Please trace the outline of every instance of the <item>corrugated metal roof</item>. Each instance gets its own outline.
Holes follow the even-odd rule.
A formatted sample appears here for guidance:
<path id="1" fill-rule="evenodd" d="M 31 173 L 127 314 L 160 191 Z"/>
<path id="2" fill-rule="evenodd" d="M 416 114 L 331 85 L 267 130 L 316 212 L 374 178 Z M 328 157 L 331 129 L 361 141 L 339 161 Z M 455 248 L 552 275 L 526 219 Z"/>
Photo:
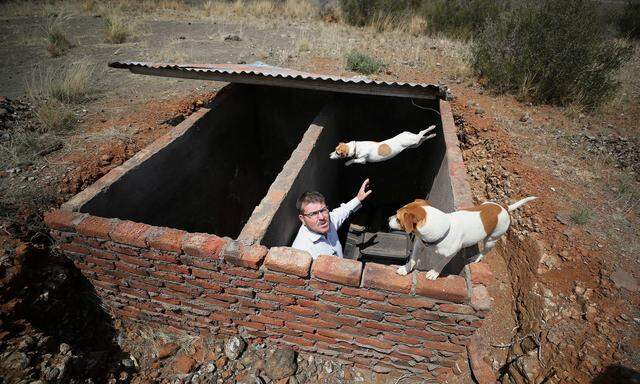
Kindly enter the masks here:
<path id="1" fill-rule="evenodd" d="M 417 83 L 377 81 L 363 76 L 349 77 L 310 73 L 284 68 L 272 66 L 259 62 L 251 64 L 180 64 L 137 62 L 111 62 L 110 67 L 128 69 L 134 73 L 158 76 L 222 81 L 227 82 L 268 85 L 340 92 L 366 94 L 408 97 L 426 99 L 450 99 L 451 95 L 447 87 L 440 85 Z"/>

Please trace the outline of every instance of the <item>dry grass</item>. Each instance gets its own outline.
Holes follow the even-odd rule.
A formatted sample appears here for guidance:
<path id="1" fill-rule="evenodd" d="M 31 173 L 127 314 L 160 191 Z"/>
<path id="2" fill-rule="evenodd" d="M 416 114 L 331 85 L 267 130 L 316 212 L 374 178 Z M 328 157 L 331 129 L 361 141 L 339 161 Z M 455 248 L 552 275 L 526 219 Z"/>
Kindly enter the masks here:
<path id="1" fill-rule="evenodd" d="M 133 35 L 133 30 L 131 24 L 132 23 L 119 13 L 113 11 L 109 11 L 104 14 L 104 17 L 106 24 L 104 31 L 105 35 L 105 41 L 114 44 L 120 44 L 124 42 Z"/>
<path id="2" fill-rule="evenodd" d="M 38 66 L 33 72 L 31 78 L 26 85 L 27 93 L 31 99 L 44 99 L 57 100 L 64 103 L 76 103 L 84 101 L 94 90 L 91 82 L 101 75 L 95 63 L 91 62 L 87 59 L 77 61 L 66 64 L 58 68 L 52 68 L 46 69 Z"/>
<path id="3" fill-rule="evenodd" d="M 48 17 L 44 28 L 47 42 L 47 51 L 51 57 L 56 57 L 65 53 L 65 51 L 72 47 L 65 33 L 65 26 L 67 23 L 69 17 L 61 13 L 51 17 Z"/>

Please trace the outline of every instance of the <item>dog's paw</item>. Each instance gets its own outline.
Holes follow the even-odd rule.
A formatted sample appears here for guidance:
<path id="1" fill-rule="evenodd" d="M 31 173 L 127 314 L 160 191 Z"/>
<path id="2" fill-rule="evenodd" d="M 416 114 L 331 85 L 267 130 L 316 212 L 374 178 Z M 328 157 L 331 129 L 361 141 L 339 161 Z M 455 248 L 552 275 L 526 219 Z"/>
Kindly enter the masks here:
<path id="1" fill-rule="evenodd" d="M 432 269 L 427 272 L 426 273 L 426 278 L 429 280 L 434 280 L 438 278 L 439 274 L 439 273 Z"/>
<path id="2" fill-rule="evenodd" d="M 406 266 L 402 266 L 397 269 L 397 274 L 404 276 L 408 274 L 408 272 Z"/>
<path id="3" fill-rule="evenodd" d="M 469 263 L 475 263 L 479 262 L 483 259 L 484 255 L 480 253 L 475 255 L 469 259 Z"/>

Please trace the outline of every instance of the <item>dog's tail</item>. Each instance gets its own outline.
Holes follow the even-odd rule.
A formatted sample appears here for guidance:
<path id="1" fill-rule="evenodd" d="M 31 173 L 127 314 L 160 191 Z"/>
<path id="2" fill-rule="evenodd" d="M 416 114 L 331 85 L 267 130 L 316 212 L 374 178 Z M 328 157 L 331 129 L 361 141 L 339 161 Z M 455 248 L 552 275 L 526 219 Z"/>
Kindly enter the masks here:
<path id="1" fill-rule="evenodd" d="M 525 198 L 515 203 L 508 206 L 508 211 L 512 211 L 533 200 L 537 199 L 538 198 L 534 196 L 530 196 L 530 197 Z"/>

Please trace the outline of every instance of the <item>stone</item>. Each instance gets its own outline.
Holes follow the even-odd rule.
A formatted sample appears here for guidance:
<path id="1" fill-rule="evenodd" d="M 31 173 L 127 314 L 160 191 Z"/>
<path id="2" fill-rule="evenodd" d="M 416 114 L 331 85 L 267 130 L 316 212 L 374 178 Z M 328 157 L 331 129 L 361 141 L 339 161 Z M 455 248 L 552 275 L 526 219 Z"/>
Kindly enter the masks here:
<path id="1" fill-rule="evenodd" d="M 240 41 L 242 40 L 240 36 L 236 34 L 226 34 L 222 36 L 222 40 L 225 41 Z"/>
<path id="2" fill-rule="evenodd" d="M 308 252 L 295 249 L 288 247 L 272 247 L 268 252 L 264 262 L 265 267 L 270 270 L 291 274 L 302 277 L 307 277 L 313 258 Z"/>
<path id="3" fill-rule="evenodd" d="M 173 355 L 178 349 L 180 347 L 175 343 L 165 343 L 158 348 L 157 354 L 157 358 L 159 359 L 163 359 Z"/>
<path id="4" fill-rule="evenodd" d="M 173 369 L 175 373 L 182 374 L 187 374 L 191 372 L 196 365 L 196 361 L 190 357 L 185 355 L 180 355 L 176 357 L 173 365 Z"/>
<path id="5" fill-rule="evenodd" d="M 264 372 L 271 380 L 279 380 L 294 375 L 297 369 L 297 366 L 295 352 L 289 348 L 278 348 L 267 352 L 267 355 L 264 360 Z"/>
<path id="6" fill-rule="evenodd" d="M 482 339 L 477 335 L 472 337 L 467 345 L 467 351 L 470 365 L 473 376 L 479 384 L 492 384 L 496 382 L 495 375 L 488 364 L 485 362 L 483 353 L 487 348 L 483 346 Z"/>
<path id="7" fill-rule="evenodd" d="M 242 338 L 238 336 L 234 336 L 227 340 L 225 344 L 224 350 L 225 356 L 231 360 L 235 360 L 241 355 L 243 351 L 246 346 L 246 342 Z"/>
<path id="8" fill-rule="evenodd" d="M 628 290 L 634 292 L 640 291 L 640 286 L 635 278 L 628 272 L 619 267 L 611 274 L 611 279 L 614 284 L 619 288 L 623 288 Z"/>
<path id="9" fill-rule="evenodd" d="M 523 123 L 527 122 L 531 120 L 529 113 L 525 112 L 520 118 L 520 122 L 524 122 Z"/>
<path id="10" fill-rule="evenodd" d="M 485 113 L 485 109 L 479 106 L 478 105 L 475 109 L 475 114 L 478 115 L 483 115 Z"/>
<path id="11" fill-rule="evenodd" d="M 64 355 L 70 352 L 71 351 L 71 347 L 67 344 L 65 343 L 61 343 L 59 347 L 59 349 L 60 353 Z"/>

